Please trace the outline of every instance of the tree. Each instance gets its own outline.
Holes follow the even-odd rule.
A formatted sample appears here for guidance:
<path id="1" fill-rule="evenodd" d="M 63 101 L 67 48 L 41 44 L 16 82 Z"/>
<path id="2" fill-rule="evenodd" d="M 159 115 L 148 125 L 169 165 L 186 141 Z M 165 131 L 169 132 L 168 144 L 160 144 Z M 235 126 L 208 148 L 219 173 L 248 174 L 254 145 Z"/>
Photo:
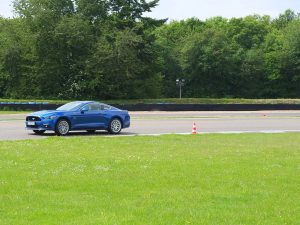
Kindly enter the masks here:
<path id="1" fill-rule="evenodd" d="M 34 38 L 30 33 L 25 24 L 21 19 L 0 19 L 0 41 L 1 45 L 0 56 L 0 82 L 1 88 L 0 95 L 7 97 L 19 98 L 26 97 L 35 96 L 39 91 L 38 85 L 36 87 L 37 80 L 34 72 L 35 70 L 35 62 L 34 50 L 33 46 Z"/>
<path id="2" fill-rule="evenodd" d="M 158 57 L 154 43 L 154 37 L 151 33 L 156 27 L 161 25 L 164 21 L 144 17 L 143 14 L 150 11 L 157 4 L 158 0 L 151 1 L 139 0 L 59 0 L 15 0 L 14 5 L 20 19 L 26 23 L 35 38 L 34 48 L 36 56 L 35 71 L 35 76 L 39 82 L 39 96 L 46 98 L 56 97 L 65 98 L 82 98 L 87 96 L 101 98 L 134 97 L 139 96 L 144 97 L 159 96 L 160 78 L 158 68 Z M 23 73 L 22 68 L 19 73 Z"/>
<path id="3" fill-rule="evenodd" d="M 142 35 L 137 35 L 135 29 L 128 29 L 120 31 L 116 29 L 114 31 L 110 30 L 110 34 L 99 38 L 93 57 L 89 60 L 87 74 L 88 77 L 86 85 L 88 95 L 93 97 L 109 99 L 122 98 L 135 98 L 158 97 L 160 90 L 160 79 L 158 67 L 156 60 L 156 53 L 152 47 L 152 43 L 153 41 L 145 39 Z"/>
<path id="4" fill-rule="evenodd" d="M 283 56 L 282 58 L 283 64 L 281 81 L 285 91 L 284 96 L 287 97 L 291 97 L 295 98 L 300 96 L 300 88 L 299 90 L 300 84 L 300 21 L 298 20 L 290 23 L 284 31 L 283 46 Z"/>
<path id="5" fill-rule="evenodd" d="M 282 97 L 299 97 L 300 73 L 300 16 L 289 9 L 273 20 L 268 16 L 253 15 L 242 18 L 227 19 L 220 17 L 215 17 L 202 21 L 196 18 L 166 23 L 166 20 L 158 20 L 146 17 L 145 13 L 150 11 L 158 4 L 158 0 L 149 1 L 145 0 L 14 0 L 14 6 L 18 17 L 13 19 L 0 19 L 0 97 L 27 98 L 52 98 L 77 99 L 96 98 L 100 99 L 177 97 L 176 78 L 182 78 L 187 80 L 184 96 L 191 97 L 245 97 L 249 98 Z"/>
<path id="6" fill-rule="evenodd" d="M 299 19 L 299 13 L 298 15 L 293 11 L 289 9 L 284 12 L 284 13 L 279 15 L 279 17 L 274 20 L 273 23 L 274 24 L 276 28 L 280 29 L 284 29 L 286 27 L 293 21 Z"/>
<path id="7" fill-rule="evenodd" d="M 187 78 L 184 73 L 183 69 L 184 61 L 184 55 L 183 50 L 186 44 L 186 41 L 193 35 L 202 31 L 206 25 L 201 21 L 195 18 L 192 18 L 185 21 L 179 21 L 181 22 L 174 21 L 169 24 L 164 25 L 155 30 L 156 44 L 160 50 L 160 55 L 162 64 L 163 84 L 163 95 L 166 97 L 178 97 L 177 88 L 174 81 L 178 78 Z"/>
<path id="8" fill-rule="evenodd" d="M 257 16 L 248 16 L 244 18 L 234 18 L 230 20 L 228 26 L 228 30 L 229 38 L 230 38 L 238 44 L 244 49 L 251 49 L 251 48 L 260 46 L 264 41 L 265 37 L 268 33 L 270 29 L 270 26 L 271 22 L 270 17 L 266 16 L 262 17 L 255 15 Z"/>
<path id="9" fill-rule="evenodd" d="M 235 50 L 222 30 L 215 30 L 209 28 L 200 34 L 196 34 L 187 41 L 185 48 L 185 53 L 186 57 L 184 69 L 186 74 L 189 78 L 189 96 L 202 97 L 216 97 L 231 96 L 233 85 L 232 87 L 234 73 L 235 63 L 233 60 L 236 49 Z"/>

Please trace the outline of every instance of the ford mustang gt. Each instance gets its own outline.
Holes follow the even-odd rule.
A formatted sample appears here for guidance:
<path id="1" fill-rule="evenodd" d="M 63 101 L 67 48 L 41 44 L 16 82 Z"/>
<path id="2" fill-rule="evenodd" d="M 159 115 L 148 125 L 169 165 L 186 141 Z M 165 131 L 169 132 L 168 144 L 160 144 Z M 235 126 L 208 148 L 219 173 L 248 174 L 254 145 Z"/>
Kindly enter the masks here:
<path id="1" fill-rule="evenodd" d="M 37 134 L 42 134 L 46 131 L 54 131 L 57 135 L 62 136 L 67 135 L 70 131 L 81 130 L 85 130 L 90 133 L 93 133 L 97 130 L 106 130 L 112 134 L 119 134 L 122 129 L 130 127 L 130 117 L 127 111 L 121 110 L 112 106 L 105 104 L 97 102 L 89 101 L 78 101 L 66 104 L 56 109 L 57 110 L 40 111 L 32 113 L 26 117 L 26 129 L 31 130 Z"/>

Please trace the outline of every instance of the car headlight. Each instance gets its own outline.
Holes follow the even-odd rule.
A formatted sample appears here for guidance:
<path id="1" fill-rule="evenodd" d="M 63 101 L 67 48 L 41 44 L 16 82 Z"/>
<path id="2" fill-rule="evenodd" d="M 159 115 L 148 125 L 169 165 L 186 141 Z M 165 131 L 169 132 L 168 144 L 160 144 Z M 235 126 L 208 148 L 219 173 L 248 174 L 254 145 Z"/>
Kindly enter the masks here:
<path id="1" fill-rule="evenodd" d="M 48 120 L 52 120 L 56 118 L 58 116 L 55 116 L 51 115 L 53 116 L 49 116 L 43 117 Z"/>

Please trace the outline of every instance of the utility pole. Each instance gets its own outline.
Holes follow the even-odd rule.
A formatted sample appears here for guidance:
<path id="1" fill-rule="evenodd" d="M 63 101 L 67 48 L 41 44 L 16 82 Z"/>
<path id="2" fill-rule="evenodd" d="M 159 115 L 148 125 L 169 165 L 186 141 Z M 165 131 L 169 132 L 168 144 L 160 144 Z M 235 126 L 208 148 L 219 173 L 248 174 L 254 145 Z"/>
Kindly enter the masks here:
<path id="1" fill-rule="evenodd" d="M 182 88 L 185 84 L 185 80 L 183 79 L 177 79 L 176 81 L 176 85 L 179 86 L 179 96 L 181 100 L 182 97 Z"/>

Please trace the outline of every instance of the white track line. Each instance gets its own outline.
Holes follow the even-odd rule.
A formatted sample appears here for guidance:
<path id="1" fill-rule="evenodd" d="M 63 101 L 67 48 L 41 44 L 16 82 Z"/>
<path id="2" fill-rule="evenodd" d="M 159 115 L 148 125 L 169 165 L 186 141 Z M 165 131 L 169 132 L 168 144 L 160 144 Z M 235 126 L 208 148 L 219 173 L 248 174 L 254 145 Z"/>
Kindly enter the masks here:
<path id="1" fill-rule="evenodd" d="M 253 133 L 263 133 L 270 134 L 283 133 L 300 132 L 300 130 L 261 130 L 259 131 L 227 131 L 211 132 L 202 132 L 205 134 L 215 134 L 213 133 L 218 134 L 236 134 Z"/>
<path id="2" fill-rule="evenodd" d="M 300 130 L 262 130 L 260 131 L 227 131 L 209 132 L 200 132 L 196 133 L 199 135 L 200 134 L 206 135 L 204 134 L 271 134 L 290 133 L 300 133 Z M 126 137 L 145 136 L 153 136 L 172 135 L 192 135 L 192 133 L 162 133 L 160 134 L 133 134 L 129 135 L 123 134 L 125 135 L 107 136 L 108 137 Z"/>

